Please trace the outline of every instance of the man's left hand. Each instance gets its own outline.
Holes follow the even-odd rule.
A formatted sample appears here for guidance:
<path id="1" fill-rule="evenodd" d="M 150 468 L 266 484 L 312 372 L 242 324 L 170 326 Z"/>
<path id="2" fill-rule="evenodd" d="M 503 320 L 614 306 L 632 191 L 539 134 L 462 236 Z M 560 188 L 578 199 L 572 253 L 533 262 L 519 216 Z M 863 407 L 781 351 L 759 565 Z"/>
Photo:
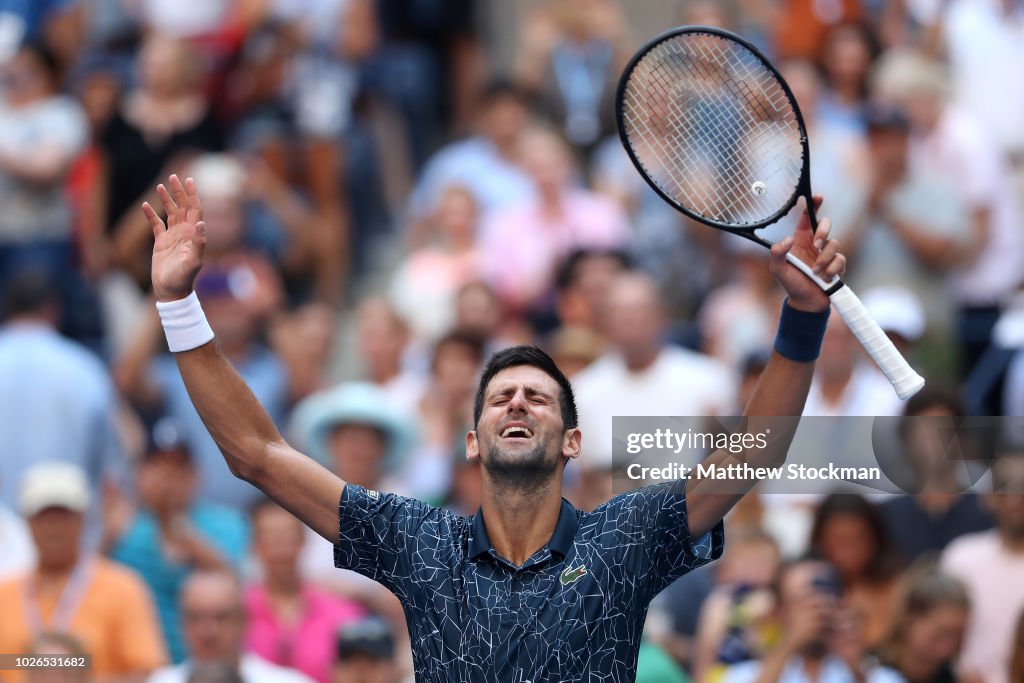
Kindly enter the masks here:
<path id="1" fill-rule="evenodd" d="M 793 235 L 772 246 L 769 268 L 787 292 L 789 305 L 793 308 L 809 312 L 820 312 L 829 308 L 830 300 L 821 288 L 795 267 L 786 261 L 786 254 L 791 252 L 798 258 L 809 265 L 822 280 L 831 281 L 834 277 L 845 273 L 846 257 L 839 252 L 839 242 L 829 237 L 831 225 L 827 217 L 820 220 L 816 232 L 812 228 L 808 214 L 805 208 Z M 821 206 L 822 198 L 816 195 L 813 202 L 816 210 Z"/>

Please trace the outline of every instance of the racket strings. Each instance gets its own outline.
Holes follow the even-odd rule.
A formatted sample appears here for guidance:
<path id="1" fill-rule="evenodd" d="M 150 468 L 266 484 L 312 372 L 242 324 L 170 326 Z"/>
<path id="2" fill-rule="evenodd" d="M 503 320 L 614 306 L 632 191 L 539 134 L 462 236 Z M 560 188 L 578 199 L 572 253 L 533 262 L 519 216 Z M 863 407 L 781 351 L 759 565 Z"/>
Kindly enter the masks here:
<path id="1" fill-rule="evenodd" d="M 623 121 L 627 142 L 652 181 L 684 209 L 719 223 L 740 227 L 766 221 L 786 206 L 795 194 L 804 162 L 800 128 L 791 100 L 771 70 L 744 46 L 712 34 L 687 33 L 674 36 L 653 47 L 635 66 L 629 78 L 623 100 Z"/>

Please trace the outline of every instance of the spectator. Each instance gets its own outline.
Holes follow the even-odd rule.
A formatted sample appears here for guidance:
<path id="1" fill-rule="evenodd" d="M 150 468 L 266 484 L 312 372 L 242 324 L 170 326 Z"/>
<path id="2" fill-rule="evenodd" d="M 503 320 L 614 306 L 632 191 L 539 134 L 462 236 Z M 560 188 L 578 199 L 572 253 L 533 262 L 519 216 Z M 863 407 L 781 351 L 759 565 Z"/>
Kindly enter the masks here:
<path id="1" fill-rule="evenodd" d="M 199 664 L 192 668 L 187 679 L 187 683 L 245 683 L 237 669 L 227 664 L 215 663 L 209 663 L 207 664 Z"/>
<path id="2" fill-rule="evenodd" d="M 6 276 L 22 267 L 33 266 L 44 269 L 57 281 L 65 306 L 83 303 L 84 284 L 74 269 L 72 209 L 64 191 L 64 183 L 77 156 L 86 147 L 89 128 L 80 106 L 72 99 L 60 94 L 61 72 L 56 55 L 41 43 L 30 43 L 21 47 L 4 71 L 6 75 L 0 109 L 0 200 L 6 208 L 0 215 L 0 287 L 5 285 Z M 74 318 L 75 309 L 65 308 L 65 323 L 79 323 L 71 330 L 79 336 L 96 335 L 94 320 Z"/>
<path id="3" fill-rule="evenodd" d="M 1024 80 L 1019 77 L 1024 65 L 1024 44 L 1019 37 L 1024 15 L 1019 3 L 1012 0 L 954 0 L 947 3 L 938 3 L 933 17 L 941 32 L 950 67 L 953 100 L 974 115 L 1012 167 L 1012 177 L 1015 181 L 1017 198 L 1024 208 L 1024 131 L 1019 124 L 1024 111 Z"/>
<path id="4" fill-rule="evenodd" d="M 573 182 L 573 160 L 567 144 L 552 132 L 535 129 L 523 136 L 520 146 L 520 159 L 537 189 L 537 199 L 492 212 L 485 222 L 482 236 L 483 266 L 486 279 L 491 282 L 506 305 L 519 312 L 534 312 L 548 303 L 558 262 L 577 248 L 611 249 L 623 247 L 629 239 L 631 231 L 627 216 L 618 203 L 604 196 L 576 187 Z"/>
<path id="5" fill-rule="evenodd" d="M 399 315 L 395 307 L 382 298 L 368 297 L 361 301 L 356 310 L 356 335 L 360 361 L 360 368 L 366 381 L 373 384 L 385 393 L 391 405 L 411 419 L 418 411 L 417 405 L 425 388 L 425 370 L 421 373 L 410 367 L 409 359 L 415 352 L 411 346 L 411 331 L 404 318 Z"/>
<path id="6" fill-rule="evenodd" d="M 817 509 L 810 537 L 810 551 L 835 567 L 843 589 L 843 596 L 849 607 L 858 612 L 858 618 L 863 621 L 863 639 L 868 648 L 875 648 L 883 638 L 888 616 L 888 608 L 895 594 L 900 561 L 888 536 L 880 513 L 874 505 L 860 495 L 839 493 L 830 495 L 823 500 Z"/>
<path id="7" fill-rule="evenodd" d="M 772 538 L 762 531 L 754 529 L 734 536 L 732 548 L 727 550 L 715 572 L 715 587 L 696 610 L 700 620 L 695 623 L 691 670 L 696 680 L 720 680 L 729 666 L 745 661 L 759 659 L 773 647 L 777 646 L 778 628 L 775 611 L 776 605 L 772 590 L 777 580 L 781 562 L 780 550 Z M 691 606 L 676 601 L 676 611 L 693 610 Z"/>
<path id="8" fill-rule="evenodd" d="M 243 652 L 242 648 L 246 629 L 246 616 L 241 587 L 233 574 L 220 571 L 201 570 L 194 573 L 188 578 L 181 592 L 181 607 L 184 633 L 190 655 L 189 661 L 159 669 L 148 678 L 148 683 L 186 683 L 196 667 L 212 664 L 225 664 L 237 671 L 244 683 L 312 683 L 312 679 L 297 671 L 274 665 L 254 654 Z"/>
<path id="9" fill-rule="evenodd" d="M 396 665 L 394 639 L 386 622 L 376 618 L 370 617 L 358 622 L 344 626 L 337 632 L 336 657 L 333 670 L 333 683 L 347 683 L 351 681 L 359 681 L 363 683 L 397 683 L 401 680 L 399 669 Z"/>
<path id="10" fill-rule="evenodd" d="M 253 551 L 262 571 L 262 580 L 252 584 L 245 590 L 245 602 L 248 619 L 246 649 L 275 664 L 299 670 L 320 683 L 330 683 L 333 636 L 338 627 L 359 618 L 363 612 L 358 604 L 331 595 L 303 579 L 300 574 L 299 560 L 306 538 L 303 524 L 285 510 L 270 501 L 261 501 L 252 509 Z"/>
<path id="11" fill-rule="evenodd" d="M 741 362 L 751 353 L 770 346 L 775 334 L 775 323 L 785 295 L 768 268 L 768 253 L 758 245 L 736 239 L 733 243 L 736 265 L 732 281 L 710 292 L 698 313 L 703 352 L 738 372 Z"/>
<path id="12" fill-rule="evenodd" d="M 963 376 L 967 375 L 988 346 L 1000 309 L 1021 282 L 1020 271 L 1024 261 L 1024 245 L 1019 233 L 1021 212 L 1014 197 L 1009 171 L 1001 154 L 989 138 L 990 133 L 982 129 L 975 114 L 949 101 L 950 85 L 944 66 L 915 53 L 898 53 L 884 59 L 877 73 L 876 90 L 905 109 L 911 124 L 910 164 L 920 171 L 938 174 L 948 186 L 956 187 L 970 213 L 970 232 L 963 246 L 950 255 L 953 297 L 957 307 L 957 324 Z"/>
<path id="13" fill-rule="evenodd" d="M 296 308 L 280 313 L 271 320 L 267 336 L 271 348 L 285 366 L 290 386 L 288 402 L 291 407 L 311 395 L 329 387 L 329 366 L 336 339 L 336 311 L 327 304 L 316 302 L 309 302 Z"/>
<path id="14" fill-rule="evenodd" d="M 615 129 L 612 118 L 614 90 L 621 72 L 630 54 L 628 24 L 622 15 L 622 8 L 616 0 L 556 0 L 526 15 L 526 23 L 520 33 L 522 38 L 517 69 L 520 82 L 540 95 L 549 116 L 558 122 L 566 139 L 577 149 L 589 150 Z"/>
<path id="15" fill-rule="evenodd" d="M 453 462 L 465 458 L 465 434 L 472 429 L 473 403 L 477 380 L 484 357 L 483 341 L 473 335 L 456 331 L 444 336 L 434 346 L 429 384 L 418 404 L 419 431 L 423 435 L 419 446 L 401 473 L 403 488 L 419 499 L 440 503 L 450 486 Z"/>
<path id="16" fill-rule="evenodd" d="M 828 29 L 818 56 L 818 64 L 825 76 L 826 88 L 821 99 L 818 114 L 822 119 L 830 124 L 837 125 L 852 132 L 862 131 L 864 124 L 863 118 L 869 94 L 869 78 L 872 66 L 880 52 L 877 36 L 870 22 L 850 21 L 835 24 Z"/>
<path id="17" fill-rule="evenodd" d="M 35 656 L 55 656 L 81 658 L 89 654 L 79 639 L 65 633 L 53 632 L 44 632 L 37 637 L 28 650 L 28 654 Z M 61 669 L 35 669 L 28 672 L 27 683 L 89 683 L 91 679 L 90 672 L 87 667 L 70 667 Z"/>
<path id="18" fill-rule="evenodd" d="M 11 277 L 3 296 L 6 319 L 0 330 L 0 433 L 4 434 L 5 448 L 0 458 L 3 473 L 1 502 L 13 507 L 17 497 L 17 486 L 32 465 L 53 460 L 75 463 L 88 473 L 90 490 L 99 491 L 106 480 L 122 485 L 125 472 L 121 445 L 116 426 L 117 396 L 106 369 L 98 359 L 79 345 L 60 336 L 54 328 L 60 312 L 59 297 L 51 279 L 40 272 L 23 271 Z M 94 544 L 100 537 L 99 505 L 88 511 L 86 539 Z"/>
<path id="19" fill-rule="evenodd" d="M 925 565 L 911 571 L 904 579 L 903 586 L 895 604 L 892 621 L 886 638 L 880 649 L 881 659 L 903 677 L 907 683 L 953 683 L 967 678 L 956 676 L 954 665 L 963 642 L 970 608 L 966 588 L 960 581 L 930 565 Z"/>
<path id="20" fill-rule="evenodd" d="M 417 339 L 438 340 L 453 324 L 456 292 L 463 286 L 481 276 L 480 259 L 476 236 L 479 220 L 479 211 L 472 193 L 464 187 L 450 186 L 443 191 L 436 211 L 429 221 L 432 230 L 431 243 L 411 253 L 398 267 L 392 279 L 390 296 L 398 313 L 409 322 Z"/>
<path id="21" fill-rule="evenodd" d="M 977 495 L 966 490 L 974 479 L 967 477 L 966 466 L 971 455 L 963 451 L 951 452 L 953 448 L 966 446 L 962 439 L 952 440 L 957 424 L 964 416 L 962 405 L 956 395 L 940 388 L 927 387 L 907 401 L 900 427 L 900 454 L 913 470 L 907 479 L 909 494 L 885 499 L 879 508 L 886 521 L 886 527 L 901 555 L 910 562 L 925 554 L 940 552 L 957 537 L 991 528 L 992 519 Z"/>
<path id="22" fill-rule="evenodd" d="M 90 497 L 88 481 L 82 469 L 69 463 L 48 463 L 35 466 L 26 472 L 20 489 L 19 510 L 29 523 L 38 559 L 34 570 L 0 584 L 0 604 L 6 607 L 0 624 L 0 652 L 25 652 L 34 638 L 44 631 L 67 632 L 80 639 L 92 658 L 92 670 L 98 681 L 111 681 L 123 676 L 134 680 L 165 663 L 166 657 L 155 610 L 145 585 L 135 573 L 94 553 L 80 550 L 85 514 L 89 507 Z M 13 672 L 9 679 L 15 683 L 25 680 Z"/>
<path id="23" fill-rule="evenodd" d="M 951 254 L 959 253 L 970 238 L 970 226 L 966 208 L 955 189 L 931 172 L 909 164 L 909 124 L 903 113 L 888 107 L 875 107 L 868 111 L 867 137 L 872 164 L 868 196 L 863 213 L 854 223 L 838 232 L 855 266 L 846 280 L 863 291 L 873 286 L 900 285 L 914 292 L 925 305 L 929 327 L 943 331 L 950 330 L 951 307 L 947 297 L 934 294 L 945 291 L 946 282 L 944 274 L 951 266 Z"/>
<path id="24" fill-rule="evenodd" d="M 222 145 L 222 134 L 202 92 L 196 55 L 186 44 L 164 34 L 154 33 L 147 38 L 138 55 L 139 83 L 123 97 L 122 104 L 102 136 L 106 176 L 95 187 L 94 205 L 102 208 L 113 265 L 130 273 L 142 291 L 149 287 L 149 245 L 144 239 L 150 233 L 138 207 L 145 198 L 157 203 L 151 188 L 166 169 L 181 170 L 186 155 L 202 151 L 218 150 Z"/>
<path id="25" fill-rule="evenodd" d="M 3 551 L 0 555 L 0 580 L 29 571 L 36 564 L 35 551 L 26 522 L 4 503 L 0 502 L 0 547 Z"/>
<path id="26" fill-rule="evenodd" d="M 526 95 L 516 86 L 505 80 L 494 80 L 486 86 L 481 94 L 476 134 L 468 139 L 453 143 L 443 148 L 430 159 L 424 168 L 410 198 L 409 213 L 413 223 L 410 244 L 418 247 L 421 240 L 416 223 L 423 221 L 435 210 L 445 188 L 457 185 L 468 188 L 484 215 L 500 208 L 518 205 L 532 197 L 534 193 L 530 179 L 519 165 L 520 140 L 529 119 Z"/>
<path id="27" fill-rule="evenodd" d="M 836 580 L 828 564 L 804 561 L 784 568 L 779 580 L 779 595 L 782 624 L 782 640 L 779 646 L 769 651 L 762 660 L 748 661 L 728 668 L 723 679 L 724 683 L 794 683 L 811 680 L 843 682 L 866 681 L 870 683 L 899 683 L 903 680 L 889 668 L 871 665 L 858 621 L 848 608 L 839 602 Z"/>
<path id="28" fill-rule="evenodd" d="M 81 22 L 84 3 L 80 0 L 36 0 L 29 2 L 22 0 L 1 0 L 0 5 L 0 23 L 5 27 L 0 44 L 0 64 L 6 63 L 24 43 L 45 43 L 51 50 L 58 51 L 63 65 L 68 65 L 76 57 L 81 37 Z"/>
<path id="29" fill-rule="evenodd" d="M 607 321 L 606 309 L 612 285 L 616 277 L 630 269 L 630 257 L 622 250 L 578 249 L 569 254 L 559 266 L 556 276 L 557 297 L 556 308 L 560 324 L 566 329 L 580 329 L 602 334 L 601 325 Z"/>
<path id="30" fill-rule="evenodd" d="M 647 415 L 695 416 L 723 414 L 733 406 L 736 378 L 721 363 L 701 354 L 666 343 L 666 313 L 661 307 L 657 288 L 647 276 L 628 272 L 615 278 L 609 288 L 610 296 L 607 306 L 607 338 L 611 348 L 605 355 L 577 375 L 574 383 L 579 406 L 580 426 L 588 438 L 587 466 L 611 467 L 612 416 Z"/>
<path id="31" fill-rule="evenodd" d="M 340 384 L 332 389 L 313 395 L 297 407 L 293 415 L 293 431 L 307 453 L 347 481 L 378 490 L 394 491 L 396 486 L 401 489 L 401 483 L 397 479 L 416 441 L 416 432 L 390 402 L 387 395 L 371 384 L 354 382 Z"/>
<path id="32" fill-rule="evenodd" d="M 995 521 L 995 529 L 962 536 L 951 543 L 942 554 L 941 564 L 943 569 L 966 584 L 972 607 L 965 645 L 959 663 L 961 672 L 979 674 L 986 683 L 1006 683 L 1013 646 L 1014 630 L 1018 616 L 1024 608 L 1024 583 L 1018 580 L 1024 571 L 1024 455 L 1018 450 L 1008 450 L 992 466 L 993 493 L 988 496 L 988 503 Z"/>
<path id="33" fill-rule="evenodd" d="M 231 508 L 197 499 L 198 476 L 181 424 L 166 416 L 153 425 L 143 461 L 139 465 L 136 480 L 138 507 L 133 510 L 129 503 L 106 506 L 105 544 L 111 557 L 138 572 L 148 585 L 155 599 L 168 651 L 173 662 L 181 662 L 187 655 L 181 633 L 178 596 L 187 576 L 196 569 L 239 569 L 248 543 L 248 526 L 244 518 Z"/>

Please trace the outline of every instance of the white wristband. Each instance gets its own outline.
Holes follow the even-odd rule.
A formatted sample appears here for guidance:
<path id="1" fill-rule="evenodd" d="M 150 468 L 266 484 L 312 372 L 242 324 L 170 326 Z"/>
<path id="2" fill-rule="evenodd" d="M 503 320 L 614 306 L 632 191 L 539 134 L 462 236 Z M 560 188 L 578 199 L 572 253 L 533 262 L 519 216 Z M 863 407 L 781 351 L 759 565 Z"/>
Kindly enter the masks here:
<path id="1" fill-rule="evenodd" d="M 191 350 L 206 344 L 214 338 L 214 334 L 208 323 L 197 296 L 194 290 L 189 296 L 183 299 L 169 302 L 157 302 L 156 305 L 166 337 L 170 351 L 175 353 Z"/>

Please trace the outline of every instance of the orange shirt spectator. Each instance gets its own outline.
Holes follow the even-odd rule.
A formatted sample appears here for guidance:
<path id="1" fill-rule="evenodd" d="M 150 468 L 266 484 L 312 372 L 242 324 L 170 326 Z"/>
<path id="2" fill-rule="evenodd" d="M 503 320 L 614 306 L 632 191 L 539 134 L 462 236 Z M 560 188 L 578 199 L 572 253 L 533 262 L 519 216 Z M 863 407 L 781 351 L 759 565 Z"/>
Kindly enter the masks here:
<path id="1" fill-rule="evenodd" d="M 77 466 L 65 463 L 46 463 L 30 469 L 23 480 L 19 508 L 28 520 L 39 558 L 36 568 L 30 572 L 0 583 L 0 603 L 3 607 L 0 622 L 0 653 L 27 652 L 33 640 L 43 631 L 59 630 L 75 636 L 92 656 L 92 673 L 97 683 L 117 677 L 143 674 L 161 666 L 167 659 L 153 603 L 142 580 L 131 570 L 108 560 L 78 552 L 83 511 L 88 505 L 89 491 L 84 473 Z M 3 674 L 5 683 L 20 683 L 25 680 L 18 671 Z"/>

